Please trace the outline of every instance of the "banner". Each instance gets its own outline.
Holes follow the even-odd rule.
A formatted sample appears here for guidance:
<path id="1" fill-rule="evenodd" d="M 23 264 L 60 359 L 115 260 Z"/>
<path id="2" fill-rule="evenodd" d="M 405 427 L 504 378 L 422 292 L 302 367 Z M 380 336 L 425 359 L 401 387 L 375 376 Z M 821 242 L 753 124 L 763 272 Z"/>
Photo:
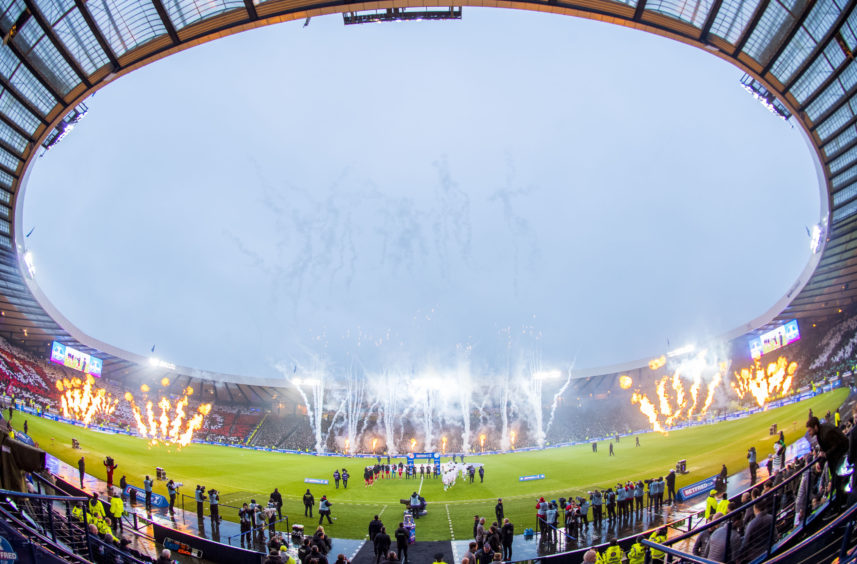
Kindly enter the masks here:
<path id="1" fill-rule="evenodd" d="M 711 477 L 679 489 L 676 497 L 678 501 L 685 501 L 693 497 L 703 494 L 707 494 L 714 488 L 716 476 Z"/>
<path id="2" fill-rule="evenodd" d="M 13 564 L 17 561 L 18 557 L 12 546 L 4 537 L 0 536 L 0 564 Z"/>
<path id="3" fill-rule="evenodd" d="M 14 431 L 14 439 L 24 444 L 31 446 L 35 446 L 33 439 L 26 434 L 20 431 Z"/>
<path id="4" fill-rule="evenodd" d="M 152 492 L 151 497 L 151 505 L 154 507 L 163 508 L 167 508 L 169 505 L 168 499 L 162 495 Z M 136 498 L 138 503 L 145 503 L 145 491 L 142 489 L 128 484 L 125 489 L 125 493 L 129 496 L 132 489 L 136 492 Z"/>
<path id="5" fill-rule="evenodd" d="M 524 481 L 528 481 L 545 479 L 545 475 L 543 474 L 535 474 L 537 475 L 519 476 L 519 481 L 523 482 Z"/>
<path id="6" fill-rule="evenodd" d="M 180 554 L 191 556 L 194 558 L 202 558 L 203 554 L 201 550 L 192 547 L 186 544 L 167 537 L 163 542 L 164 547 Z"/>
<path id="7" fill-rule="evenodd" d="M 305 483 L 316 484 L 327 485 L 329 484 L 329 480 L 325 479 L 307 478 L 306 477 L 304 481 Z"/>

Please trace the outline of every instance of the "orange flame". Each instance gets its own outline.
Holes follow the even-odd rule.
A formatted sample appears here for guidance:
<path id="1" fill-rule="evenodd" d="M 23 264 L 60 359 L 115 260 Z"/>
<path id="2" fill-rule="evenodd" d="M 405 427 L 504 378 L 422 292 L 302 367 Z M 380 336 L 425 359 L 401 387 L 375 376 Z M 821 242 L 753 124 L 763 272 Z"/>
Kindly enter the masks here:
<path id="1" fill-rule="evenodd" d="M 707 394 L 702 408 L 698 410 L 700 402 L 700 393 L 703 383 L 702 375 L 698 372 L 691 377 L 682 377 L 681 369 L 676 371 L 670 376 L 663 376 L 657 382 L 655 387 L 656 397 L 654 402 L 645 394 L 638 391 L 633 394 L 631 402 L 639 405 L 641 413 L 648 418 L 653 430 L 663 433 L 675 424 L 683 420 L 689 420 L 694 414 L 698 416 L 705 415 L 713 402 L 716 391 L 722 380 L 722 372 L 726 370 L 727 364 L 720 363 L 719 370 L 707 384 Z M 685 388 L 690 383 L 689 395 Z"/>
<path id="2" fill-rule="evenodd" d="M 146 413 L 145 420 L 140 408 L 134 401 L 133 395 L 129 391 L 124 398 L 130 403 L 139 434 L 150 439 L 152 445 L 158 444 L 158 441 L 171 442 L 181 447 L 186 446 L 193 440 L 194 433 L 202 427 L 205 418 L 211 411 L 211 404 L 201 404 L 197 410 L 187 422 L 183 430 L 182 427 L 187 416 L 185 409 L 188 405 L 188 399 L 187 394 L 173 404 L 166 398 L 161 398 L 157 404 L 160 409 L 160 414 L 157 418 L 157 424 L 153 408 L 153 403 L 148 400 L 145 406 Z M 175 413 L 171 419 L 171 412 Z"/>
<path id="3" fill-rule="evenodd" d="M 637 392 L 635 392 L 632 397 L 632 404 L 639 403 L 641 412 L 648 417 L 654 431 L 665 433 L 665 432 L 658 419 L 658 414 L 654 405 L 648 398 L 648 397 Z"/>
<path id="4" fill-rule="evenodd" d="M 744 368 L 734 374 L 734 381 L 730 383 L 732 388 L 742 400 L 749 393 L 760 407 L 764 407 L 769 400 L 775 397 L 784 395 L 790 391 L 793 380 L 798 368 L 797 362 L 789 362 L 786 357 L 780 356 L 776 361 L 769 363 L 767 367 L 763 367 L 760 359 L 754 360 L 754 365 L 749 368 Z"/>
<path id="5" fill-rule="evenodd" d="M 60 408 L 64 417 L 89 425 L 97 415 L 109 416 L 114 412 L 118 403 L 106 390 L 94 386 L 95 382 L 94 377 L 88 376 L 85 382 L 76 377 L 70 381 L 66 379 L 57 381 L 56 386 L 59 391 L 65 391 L 60 396 Z"/>
<path id="6" fill-rule="evenodd" d="M 649 366 L 652 371 L 657 370 L 662 367 L 666 364 L 666 357 L 662 355 L 661 357 L 654 359 L 649 362 Z"/>

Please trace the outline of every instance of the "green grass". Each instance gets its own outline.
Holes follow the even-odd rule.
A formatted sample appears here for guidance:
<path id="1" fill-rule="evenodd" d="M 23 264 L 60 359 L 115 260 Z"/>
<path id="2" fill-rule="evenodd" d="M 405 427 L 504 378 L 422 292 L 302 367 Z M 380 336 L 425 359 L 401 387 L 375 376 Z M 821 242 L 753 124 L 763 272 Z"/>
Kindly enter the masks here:
<path id="1" fill-rule="evenodd" d="M 665 436 L 653 432 L 641 436 L 641 448 L 635 448 L 633 437 L 615 445 L 615 457 L 608 457 L 606 443 L 594 455 L 589 445 L 469 458 L 486 464 L 485 482 L 471 485 L 460 480 L 450 491 L 443 493 L 441 479 L 426 479 L 421 489 L 429 504 L 429 515 L 418 523 L 421 540 L 449 539 L 450 528 L 447 511 L 453 523 L 455 538 L 470 538 L 475 513 L 494 519 L 493 509 L 498 497 L 503 497 L 506 514 L 521 529 L 532 524 L 536 499 L 540 495 L 554 498 L 578 495 L 593 488 L 613 486 L 619 480 L 651 478 L 665 474 L 680 458 L 687 458 L 689 474 L 677 477 L 678 487 L 716 474 L 724 462 L 732 473 L 745 467 L 747 448 L 755 445 L 761 461 L 771 450 L 775 438 L 768 435 L 770 424 L 777 423 L 790 443 L 804 435 L 807 409 L 820 413 L 837 408 L 848 395 L 847 387 L 796 404 L 760 413 L 738 420 L 671 432 Z M 362 538 L 373 515 L 383 511 L 382 519 L 388 526 L 397 524 L 403 514 L 399 499 L 407 498 L 419 484 L 419 480 L 384 480 L 369 488 L 362 487 L 362 459 L 281 454 L 206 445 L 191 445 L 180 450 L 164 445 L 150 446 L 140 438 L 106 434 L 29 416 L 29 434 L 50 453 L 73 466 L 82 454 L 87 459 L 87 472 L 105 481 L 106 477 L 101 460 L 111 454 L 119 466 L 114 479 L 126 474 L 130 483 L 140 486 L 145 473 L 154 476 L 155 466 L 163 466 L 173 480 L 184 482 L 184 493 L 192 495 L 196 483 L 222 491 L 222 504 L 249 500 L 251 496 L 264 503 L 275 486 L 284 496 L 284 511 L 294 523 L 313 524 L 304 517 L 300 499 L 306 488 L 304 478 L 330 478 L 331 486 L 310 485 L 317 501 L 325 493 L 333 503 L 333 515 L 338 520 L 325 528 L 333 537 Z M 352 475 L 348 490 L 333 488 L 331 473 L 336 468 L 347 467 Z M 545 480 L 519 483 L 517 476 L 544 473 Z M 235 512 L 225 507 L 220 513 L 229 520 L 237 520 Z M 72 436 L 80 440 L 82 451 L 70 449 Z M 157 483 L 156 492 L 166 494 L 164 482 Z M 15 423 L 21 424 L 22 414 L 16 414 Z"/>

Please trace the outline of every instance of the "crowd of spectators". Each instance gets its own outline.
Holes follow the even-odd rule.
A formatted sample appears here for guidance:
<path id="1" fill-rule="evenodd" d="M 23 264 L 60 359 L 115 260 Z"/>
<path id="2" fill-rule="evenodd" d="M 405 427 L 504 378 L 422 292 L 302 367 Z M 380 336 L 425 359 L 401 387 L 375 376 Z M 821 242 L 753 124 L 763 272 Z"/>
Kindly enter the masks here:
<path id="1" fill-rule="evenodd" d="M 572 381 L 560 399 L 557 408 L 542 424 L 545 434 L 541 441 L 526 413 L 506 414 L 496 405 L 473 405 L 470 414 L 470 435 L 465 446 L 460 420 L 440 420 L 433 423 L 434 449 L 441 451 L 440 436 L 444 437 L 443 449 L 446 453 L 485 451 L 596 440 L 651 428 L 648 421 L 637 409 L 628 409 L 630 391 L 617 389 L 617 375 L 605 375 Z M 305 451 L 316 450 L 316 433 L 311 427 L 307 416 L 298 411 L 281 414 L 272 404 L 269 411 L 241 403 L 216 402 L 196 436 L 197 440 L 233 445 L 244 445 Z M 801 326 L 802 338 L 785 349 L 784 354 L 799 363 L 797 387 L 840 371 L 850 370 L 857 340 L 857 315 L 815 326 Z M 81 373 L 36 358 L 0 338 L 0 396 L 58 414 L 59 392 L 56 387 L 57 380 L 81 377 Z M 140 391 L 128 388 L 128 383 L 106 376 L 97 380 L 97 384 L 119 400 L 113 413 L 108 416 L 97 416 L 94 423 L 136 433 L 136 426 L 130 403 L 123 398 L 130 390 L 140 402 Z M 345 453 L 372 452 L 368 444 L 346 445 L 343 438 L 343 419 L 332 410 L 323 414 L 320 430 L 324 451 Z M 409 452 L 411 437 L 420 437 L 424 432 L 414 417 L 401 417 L 396 421 L 394 431 L 396 446 L 392 449 L 382 438 L 377 451 Z M 379 409 L 368 409 L 360 426 L 363 442 L 367 436 L 386 437 L 385 423 Z M 737 409 L 737 404 L 718 406 L 716 401 L 708 416 Z M 199 400 L 192 396 L 189 409 L 194 409 Z M 723 387 L 727 395 L 730 389 L 724 382 Z M 498 430 L 508 425 L 505 435 Z"/>

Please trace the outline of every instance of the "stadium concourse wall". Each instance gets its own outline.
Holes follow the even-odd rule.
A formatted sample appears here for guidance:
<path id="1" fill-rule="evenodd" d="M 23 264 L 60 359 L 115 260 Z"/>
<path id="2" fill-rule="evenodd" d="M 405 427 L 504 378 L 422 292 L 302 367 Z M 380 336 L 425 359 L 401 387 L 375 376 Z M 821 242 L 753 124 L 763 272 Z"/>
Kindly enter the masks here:
<path id="1" fill-rule="evenodd" d="M 676 430 L 740 419 L 753 414 L 797 403 L 843 386 L 843 377 L 837 376 L 819 386 L 807 386 L 798 390 L 793 394 L 768 403 L 763 407 L 757 407 L 725 414 L 698 421 L 685 421 L 667 429 Z M 376 459 L 381 454 L 359 453 L 347 455 L 334 452 L 322 452 L 229 444 L 202 440 L 193 440 L 193 444 L 202 444 L 249 450 L 277 453 L 332 457 L 342 457 Z M 616 437 L 628 437 L 648 433 L 652 429 L 644 429 L 631 432 L 584 440 L 552 444 L 541 447 L 532 446 L 506 450 L 493 450 L 475 453 L 467 453 L 466 456 L 482 456 L 535 451 L 574 446 L 612 439 Z M 122 435 L 139 437 L 138 434 L 122 429 L 98 425 L 87 425 L 80 422 L 49 413 L 22 403 L 19 406 L 16 399 L 16 409 L 34 416 L 108 434 Z M 450 452 L 443 456 L 462 455 L 457 452 Z"/>

